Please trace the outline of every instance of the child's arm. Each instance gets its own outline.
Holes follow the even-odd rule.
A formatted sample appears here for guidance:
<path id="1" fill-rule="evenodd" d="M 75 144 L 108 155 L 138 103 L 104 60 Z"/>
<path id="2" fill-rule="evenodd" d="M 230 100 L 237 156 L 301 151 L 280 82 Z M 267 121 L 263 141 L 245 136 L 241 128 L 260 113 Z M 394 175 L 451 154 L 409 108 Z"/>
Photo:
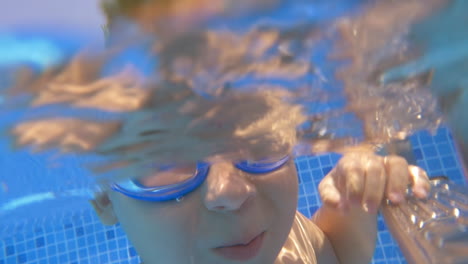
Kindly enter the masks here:
<path id="1" fill-rule="evenodd" d="M 414 166 L 409 166 L 403 158 L 396 156 L 381 157 L 367 153 L 346 154 L 338 164 L 322 181 L 319 186 L 319 190 L 323 205 L 313 217 L 313 221 L 321 228 L 331 243 L 337 257 L 342 264 L 366 264 L 370 262 L 375 248 L 377 229 L 377 212 L 383 199 L 389 199 L 394 203 L 399 203 L 404 200 L 407 186 L 412 184 L 412 190 L 416 196 L 422 198 L 426 197 L 430 187 L 428 179 L 424 171 Z M 320 250 L 316 255 L 320 261 Z"/>

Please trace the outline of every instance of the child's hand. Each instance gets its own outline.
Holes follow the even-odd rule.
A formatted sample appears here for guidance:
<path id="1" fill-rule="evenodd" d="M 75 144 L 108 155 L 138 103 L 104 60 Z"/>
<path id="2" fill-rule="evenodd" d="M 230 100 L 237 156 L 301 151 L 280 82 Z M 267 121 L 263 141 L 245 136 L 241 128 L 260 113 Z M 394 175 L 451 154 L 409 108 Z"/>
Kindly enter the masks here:
<path id="1" fill-rule="evenodd" d="M 410 185 L 414 194 L 417 198 L 426 198 L 430 189 L 430 183 L 425 171 L 418 167 L 410 165 L 402 158 L 398 156 L 389 156 L 383 157 L 368 153 L 354 153 L 343 156 L 336 166 L 322 181 L 319 186 L 320 197 L 325 205 L 341 210 L 346 210 L 352 207 L 359 206 L 369 213 L 377 213 L 383 199 L 387 199 L 396 204 L 404 201 L 407 188 Z"/>

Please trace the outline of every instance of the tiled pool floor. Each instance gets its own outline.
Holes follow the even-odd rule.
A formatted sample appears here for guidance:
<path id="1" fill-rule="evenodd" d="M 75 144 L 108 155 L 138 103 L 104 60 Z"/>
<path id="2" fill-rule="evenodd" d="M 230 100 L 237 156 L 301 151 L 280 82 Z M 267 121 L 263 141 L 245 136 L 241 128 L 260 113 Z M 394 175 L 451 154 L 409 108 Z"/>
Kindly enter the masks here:
<path id="1" fill-rule="evenodd" d="M 139 257 L 119 226 L 108 227 L 102 226 L 92 210 L 85 210 L 76 212 L 63 212 L 63 214 L 43 219 L 30 219 L 22 223 L 4 225 L 0 224 L 0 254 L 0 264 L 33 263 L 69 264 L 124 263 L 139 263 Z M 454 181 L 461 184 L 465 184 L 460 165 L 455 153 L 452 139 L 446 128 L 440 128 L 435 136 L 425 132 L 419 133 L 411 138 L 418 165 L 426 169 L 430 176 L 447 175 Z M 317 192 L 317 185 L 323 177 L 335 164 L 340 157 L 335 154 L 297 158 L 296 163 L 300 178 L 298 210 L 307 216 L 311 216 L 320 205 Z M 376 264 L 399 264 L 406 263 L 398 247 L 393 240 L 382 219 L 379 217 L 378 228 L 379 226 L 378 242 L 373 261 Z"/>

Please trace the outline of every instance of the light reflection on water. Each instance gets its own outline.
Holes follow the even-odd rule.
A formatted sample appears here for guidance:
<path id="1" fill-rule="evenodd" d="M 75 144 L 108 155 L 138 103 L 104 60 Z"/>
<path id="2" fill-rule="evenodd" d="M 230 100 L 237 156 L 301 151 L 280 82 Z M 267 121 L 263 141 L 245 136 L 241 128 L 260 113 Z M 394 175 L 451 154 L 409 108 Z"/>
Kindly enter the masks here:
<path id="1" fill-rule="evenodd" d="M 63 151 L 95 153 L 105 157 L 104 169 L 119 167 L 119 174 L 110 177 L 129 177 L 149 173 L 141 168 L 155 168 L 148 165 L 198 160 L 211 155 L 227 152 L 254 159 L 268 154 L 289 151 L 300 144 L 301 153 L 340 150 L 345 146 L 366 143 L 374 144 L 405 136 L 418 128 L 432 128 L 441 122 L 433 98 L 421 88 L 424 84 L 421 78 L 399 85 L 378 86 L 374 79 L 378 72 L 395 63 L 395 54 L 400 56 L 397 62 L 404 61 L 414 54 L 402 38 L 406 27 L 429 10 L 436 1 L 413 0 L 398 4 L 381 1 L 361 9 L 356 1 L 265 1 L 265 6 L 254 6 L 249 12 L 221 7 L 194 14 L 190 9 L 153 21 L 157 12 L 165 9 L 155 4 L 153 13 L 146 12 L 124 20 L 113 16 L 108 29 L 108 50 L 100 53 L 86 50 L 39 71 L 28 66 L 8 67 L 9 79 L 0 83 L 8 83 L 9 89 L 3 89 L 4 109 L 26 114 L 12 127 L 12 140 L 19 146 L 28 146 L 34 149 L 59 149 Z M 52 64 L 37 57 L 27 57 L 43 67 Z M 409 10 L 412 15 L 402 19 L 402 12 Z"/>

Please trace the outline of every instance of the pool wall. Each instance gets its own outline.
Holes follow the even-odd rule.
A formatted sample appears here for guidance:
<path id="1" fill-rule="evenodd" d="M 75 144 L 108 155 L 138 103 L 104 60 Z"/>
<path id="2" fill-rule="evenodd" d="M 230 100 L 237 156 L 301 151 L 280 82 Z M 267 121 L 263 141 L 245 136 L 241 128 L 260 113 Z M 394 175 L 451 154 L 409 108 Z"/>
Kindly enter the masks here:
<path id="1" fill-rule="evenodd" d="M 90 207 L 79 205 L 75 206 L 68 204 L 61 206 L 55 206 L 52 214 L 45 214 L 38 216 L 32 212 L 27 218 L 16 215 L 11 219 L 7 216 L 0 217 L 0 264 L 33 263 L 81 264 L 112 263 L 139 263 L 139 257 L 119 226 L 106 227 L 101 224 Z M 457 184 L 466 184 L 450 133 L 446 128 L 440 128 L 434 136 L 426 132 L 421 132 L 411 137 L 414 153 L 419 166 L 427 170 L 430 176 L 448 175 Z M 317 185 L 326 173 L 330 171 L 340 157 L 337 153 L 318 156 L 296 158 L 296 164 L 300 179 L 298 210 L 307 216 L 311 216 L 320 206 L 317 190 Z M 400 250 L 392 238 L 381 217 L 379 217 L 378 226 L 379 231 L 376 250 L 372 263 L 379 264 L 399 264 L 406 263 Z M 47 203 L 42 203 L 30 208 L 31 212 L 48 211 Z M 88 183 L 82 183 L 84 187 Z"/>

